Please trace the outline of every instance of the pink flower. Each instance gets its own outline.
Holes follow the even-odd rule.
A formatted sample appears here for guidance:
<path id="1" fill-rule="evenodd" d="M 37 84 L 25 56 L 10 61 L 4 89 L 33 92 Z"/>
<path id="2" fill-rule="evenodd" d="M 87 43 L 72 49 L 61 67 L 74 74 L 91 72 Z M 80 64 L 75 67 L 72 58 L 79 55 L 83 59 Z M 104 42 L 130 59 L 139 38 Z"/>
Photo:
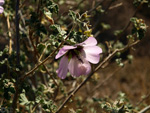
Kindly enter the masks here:
<path id="1" fill-rule="evenodd" d="M 81 75 L 86 75 L 90 73 L 91 71 L 91 67 L 90 63 L 97 64 L 99 62 L 100 58 L 100 53 L 102 53 L 102 49 L 100 47 L 96 46 L 97 44 L 97 42 L 95 38 L 93 37 L 89 37 L 88 39 L 83 42 L 78 44 L 74 46 L 70 46 L 66 45 L 62 48 L 59 51 L 55 58 L 56 59 L 61 58 L 59 57 L 63 56 L 61 60 L 60 59 L 59 69 L 56 71 L 59 77 L 62 79 L 66 78 L 67 73 L 69 69 L 69 71 L 73 77 L 79 77 Z"/>
<path id="2" fill-rule="evenodd" d="M 3 13 L 4 10 L 2 6 L 4 4 L 4 0 L 0 0 L 0 14 Z"/>

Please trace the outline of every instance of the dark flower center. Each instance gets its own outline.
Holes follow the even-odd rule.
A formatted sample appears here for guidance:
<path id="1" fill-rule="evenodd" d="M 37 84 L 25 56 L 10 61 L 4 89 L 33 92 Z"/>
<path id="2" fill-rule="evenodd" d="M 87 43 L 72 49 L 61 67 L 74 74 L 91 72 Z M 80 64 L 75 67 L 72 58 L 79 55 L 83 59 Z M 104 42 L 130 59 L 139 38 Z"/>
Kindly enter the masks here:
<path id="1" fill-rule="evenodd" d="M 80 58 L 79 54 L 81 53 L 83 47 L 81 46 L 79 46 L 75 49 L 69 50 L 66 55 L 69 59 L 69 60 L 74 57 L 76 57 L 82 64 L 83 62 L 84 61 Z"/>

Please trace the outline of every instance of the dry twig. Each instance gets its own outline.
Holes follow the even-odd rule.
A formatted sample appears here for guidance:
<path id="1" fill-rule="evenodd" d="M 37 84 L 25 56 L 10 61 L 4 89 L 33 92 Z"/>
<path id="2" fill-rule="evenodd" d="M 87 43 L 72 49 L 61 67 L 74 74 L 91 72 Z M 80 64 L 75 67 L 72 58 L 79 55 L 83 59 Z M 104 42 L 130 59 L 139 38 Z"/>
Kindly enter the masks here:
<path id="1" fill-rule="evenodd" d="M 150 105 L 142 109 L 139 113 L 146 113 L 149 109 L 150 111 Z"/>

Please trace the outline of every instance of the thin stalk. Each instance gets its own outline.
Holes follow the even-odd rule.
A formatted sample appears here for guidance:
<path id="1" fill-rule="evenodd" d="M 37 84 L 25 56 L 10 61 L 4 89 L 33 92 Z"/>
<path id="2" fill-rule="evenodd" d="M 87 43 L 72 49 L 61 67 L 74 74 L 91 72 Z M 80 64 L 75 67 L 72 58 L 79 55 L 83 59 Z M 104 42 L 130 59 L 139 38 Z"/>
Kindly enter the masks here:
<path id="1" fill-rule="evenodd" d="M 9 15 L 7 15 L 7 24 L 8 30 L 9 42 L 9 55 L 11 55 L 12 51 L 12 35 L 10 30 L 10 26 Z"/>
<path id="2" fill-rule="evenodd" d="M 20 0 L 16 0 L 16 44 L 17 50 L 16 48 L 17 58 L 17 64 L 19 67 L 20 61 L 20 46 L 19 39 L 20 41 L 19 30 L 19 19 L 20 19 L 19 15 L 18 11 L 19 13 L 19 4 Z"/>
<path id="3" fill-rule="evenodd" d="M 17 65 L 18 69 L 19 68 L 20 62 L 20 47 L 19 38 L 20 40 L 19 33 L 19 17 L 20 19 L 19 15 L 18 11 L 19 13 L 19 4 L 20 0 L 16 0 L 16 18 L 15 16 L 16 20 L 16 24 L 15 22 L 16 28 L 16 47 L 17 59 L 17 63 L 16 61 Z M 15 91 L 16 91 L 13 98 L 12 107 L 12 113 L 15 113 L 17 107 L 17 103 L 19 95 L 18 82 L 18 74 L 16 78 Z"/>

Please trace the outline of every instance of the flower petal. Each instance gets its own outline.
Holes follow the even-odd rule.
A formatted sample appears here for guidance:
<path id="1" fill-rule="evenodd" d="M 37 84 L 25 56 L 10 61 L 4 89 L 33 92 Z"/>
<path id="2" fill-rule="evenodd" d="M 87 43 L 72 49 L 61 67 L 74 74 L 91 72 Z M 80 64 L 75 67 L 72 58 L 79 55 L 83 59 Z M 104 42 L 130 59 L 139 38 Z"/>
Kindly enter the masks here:
<path id="1" fill-rule="evenodd" d="M 57 59 L 64 55 L 68 50 L 78 48 L 74 46 L 66 46 L 68 45 L 65 46 L 59 50 L 58 54 L 55 56 L 55 59 Z"/>
<path id="2" fill-rule="evenodd" d="M 94 64 L 97 64 L 99 62 L 100 58 L 100 53 L 102 53 L 102 49 L 100 47 L 96 46 L 87 46 L 83 48 L 83 49 L 85 53 L 85 58 L 90 62 Z"/>
<path id="3" fill-rule="evenodd" d="M 59 65 L 59 69 L 55 72 L 57 72 L 59 77 L 62 79 L 66 78 L 66 77 L 68 70 L 68 58 L 65 56 L 64 55 L 60 61 Z"/>
<path id="4" fill-rule="evenodd" d="M 91 71 L 91 66 L 89 62 L 85 59 L 81 57 L 80 61 L 76 56 L 72 58 L 69 63 L 68 67 L 69 71 L 73 77 L 79 77 L 81 75 L 86 75 L 90 73 Z"/>
<path id="5" fill-rule="evenodd" d="M 3 7 L 0 6 L 0 14 L 3 13 L 4 10 Z"/>
<path id="6" fill-rule="evenodd" d="M 3 5 L 4 4 L 4 0 L 0 0 L 0 5 Z"/>
<path id="7" fill-rule="evenodd" d="M 97 40 L 93 37 L 89 37 L 89 38 L 85 40 L 85 41 L 80 44 L 83 46 L 95 46 L 97 44 Z"/>

